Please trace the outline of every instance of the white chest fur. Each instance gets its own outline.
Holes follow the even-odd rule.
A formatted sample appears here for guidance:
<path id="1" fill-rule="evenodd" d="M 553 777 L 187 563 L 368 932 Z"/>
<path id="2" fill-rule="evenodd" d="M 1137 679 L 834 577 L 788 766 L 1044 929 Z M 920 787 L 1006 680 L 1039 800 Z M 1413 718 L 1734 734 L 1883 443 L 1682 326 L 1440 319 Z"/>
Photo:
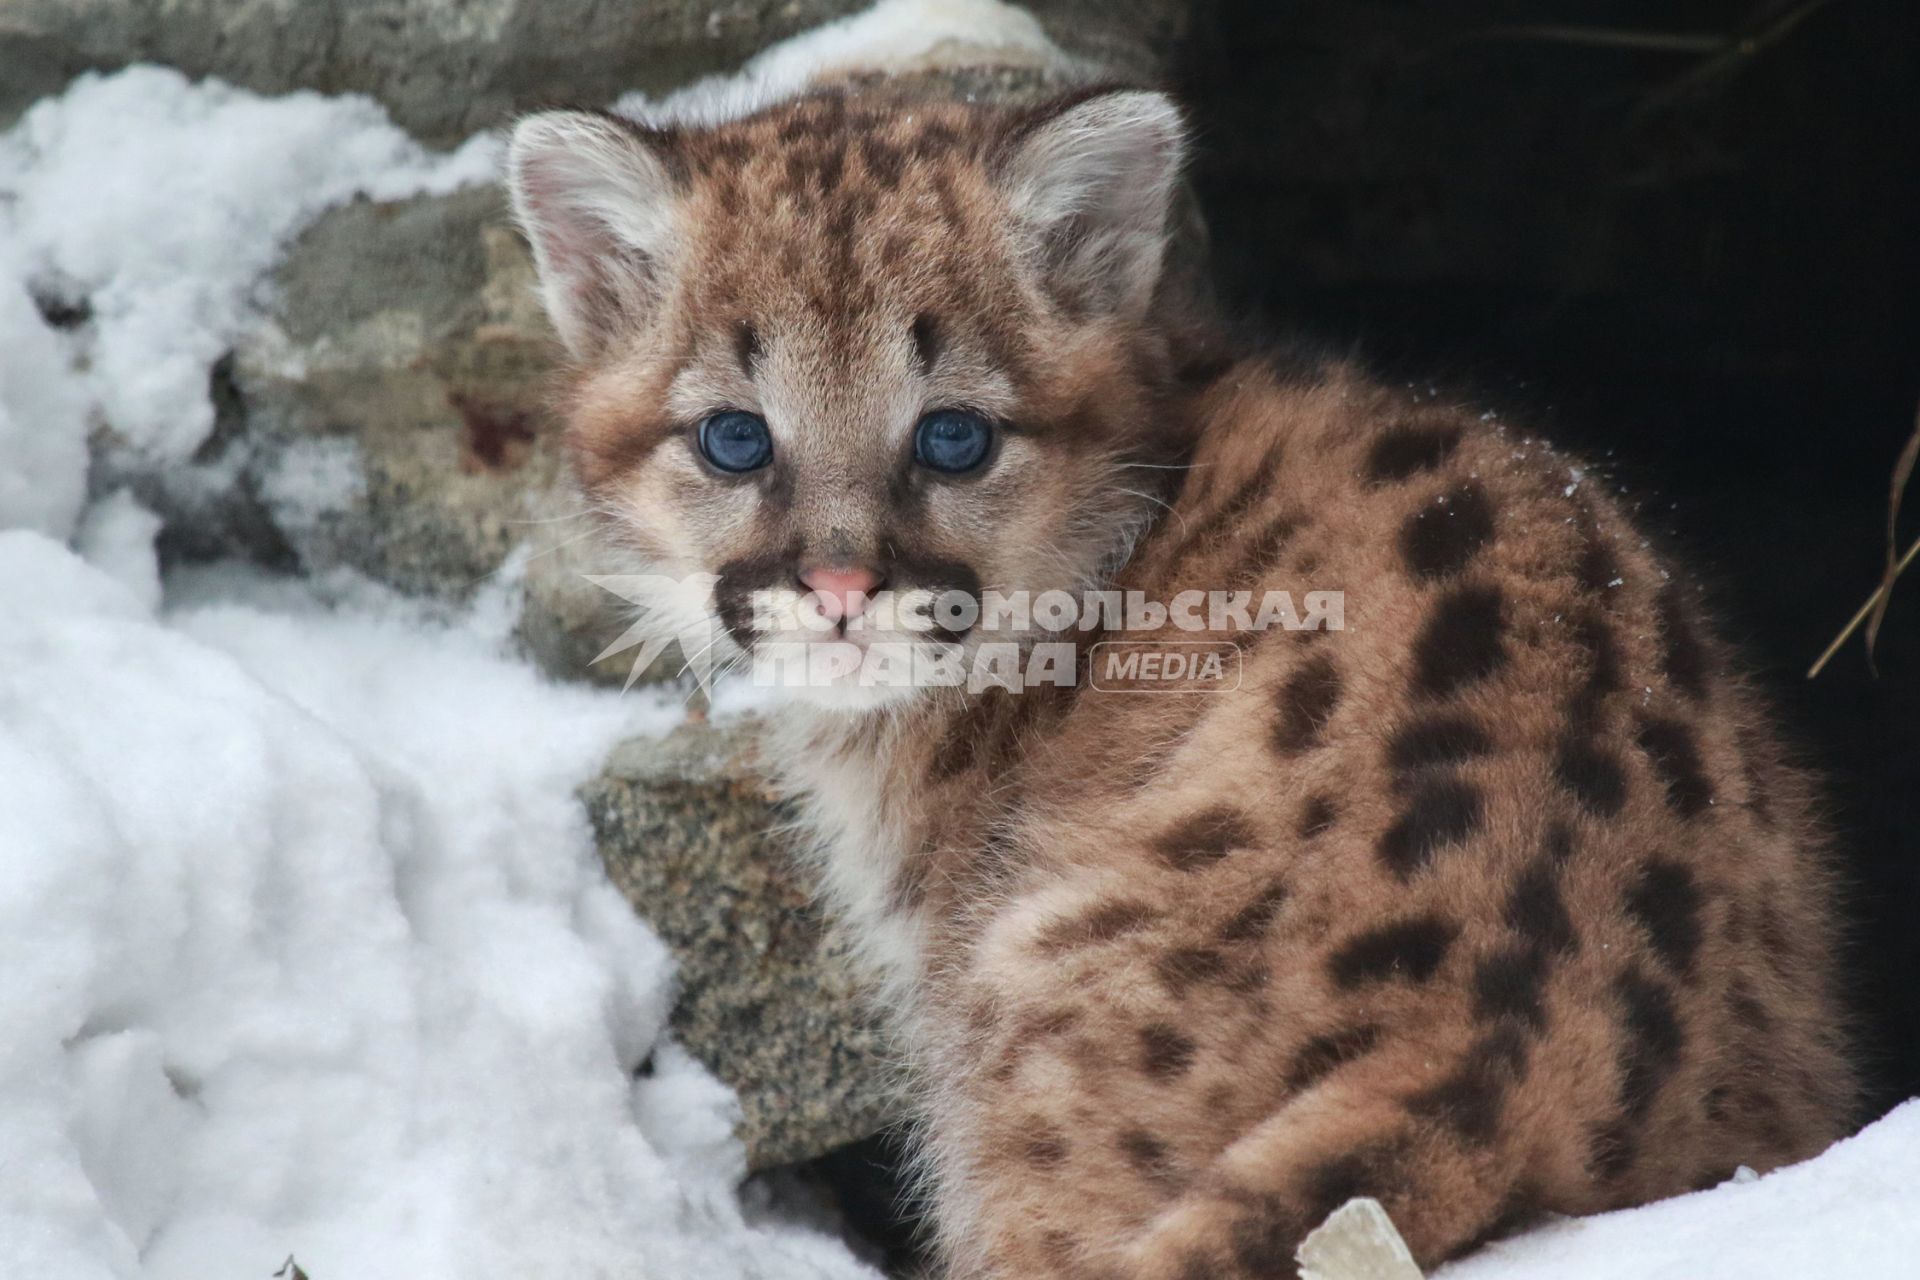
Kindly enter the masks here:
<path id="1" fill-rule="evenodd" d="M 923 835 L 912 798 L 902 793 L 882 739 L 860 733 L 852 723 L 796 706 L 779 714 L 766 741 L 776 785 L 799 807 L 803 851 L 813 864 L 824 903 L 850 938 L 858 957 L 895 1013 L 904 1012 L 923 973 L 924 924 L 915 912 L 900 901 L 896 890 L 902 861 L 916 849 Z"/>

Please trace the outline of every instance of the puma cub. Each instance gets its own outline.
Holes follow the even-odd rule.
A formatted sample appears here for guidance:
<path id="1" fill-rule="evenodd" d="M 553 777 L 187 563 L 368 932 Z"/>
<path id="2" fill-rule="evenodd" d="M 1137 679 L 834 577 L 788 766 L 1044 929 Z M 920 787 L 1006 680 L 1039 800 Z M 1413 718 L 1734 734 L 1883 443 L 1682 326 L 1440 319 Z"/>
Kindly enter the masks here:
<path id="1" fill-rule="evenodd" d="M 717 656 L 740 665 L 780 647 L 815 658 L 771 732 L 776 770 L 817 838 L 820 891 L 860 940 L 921 1083 L 921 1137 L 943 1265 L 955 1279 L 1291 1277 L 1300 1238 L 1349 1196 L 1377 1196 L 1426 1266 L 1543 1212 L 1580 1214 L 1647 1201 L 1814 1154 L 1842 1132 L 1855 1090 L 1832 990 L 1833 918 L 1809 789 L 1678 579 L 1597 484 L 1464 400 L 1378 384 L 1350 365 L 1200 351 L 1166 295 L 1167 224 L 1186 145 L 1179 110 L 1155 92 L 1090 90 L 1034 110 L 897 99 L 884 90 L 820 92 L 700 128 L 560 111 L 523 120 L 510 148 L 512 195 L 571 365 L 561 402 L 578 479 L 620 539 L 678 587 L 656 602 L 662 627 L 711 622 Z M 1114 648 L 1169 652 L 1180 644 L 1213 656 L 1165 681 L 1104 679 Z M 868 657 L 909 658 L 876 679 Z M 1095 605 L 1061 624 L 1060 599 Z"/>

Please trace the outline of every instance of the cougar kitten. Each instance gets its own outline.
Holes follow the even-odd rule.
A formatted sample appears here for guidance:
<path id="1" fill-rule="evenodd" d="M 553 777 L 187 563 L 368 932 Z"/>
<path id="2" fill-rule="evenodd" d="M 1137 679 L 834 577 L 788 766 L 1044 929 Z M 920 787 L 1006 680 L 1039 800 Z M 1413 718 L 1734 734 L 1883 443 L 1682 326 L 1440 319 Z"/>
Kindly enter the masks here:
<path id="1" fill-rule="evenodd" d="M 1138 637 L 1115 610 L 1094 630 L 1014 629 L 1022 655 L 1068 643 L 1068 686 L 880 682 L 829 665 L 773 729 L 776 767 L 817 837 L 820 887 L 861 941 L 923 1082 L 922 1136 L 946 1272 L 972 1278 L 1290 1276 L 1301 1236 L 1352 1195 L 1377 1196 L 1426 1265 L 1533 1216 L 1621 1207 L 1814 1154 L 1841 1132 L 1854 1092 L 1831 988 L 1832 915 L 1808 789 L 1679 580 L 1597 485 L 1575 483 L 1565 458 L 1455 399 L 1380 385 L 1345 363 L 1199 362 L 1162 288 L 1169 213 L 1184 151 L 1179 111 L 1153 92 L 1089 92 L 1035 110 L 898 100 L 876 91 L 820 93 L 709 127 L 658 127 L 585 112 L 534 115 L 513 135 L 511 187 L 571 369 L 562 402 L 579 481 L 657 573 L 690 583 L 659 598 L 662 627 L 709 619 L 732 660 L 780 643 L 856 659 L 880 648 L 972 658 L 1010 635 L 929 601 L 1118 592 L 1165 604 L 1187 593 L 1343 592 L 1343 626 L 1263 627 L 1202 608 L 1199 630 Z M 1153 646 L 1171 638 L 1231 664 L 1232 679 L 1173 678 L 1157 694 L 1097 681 L 1102 639 Z"/>

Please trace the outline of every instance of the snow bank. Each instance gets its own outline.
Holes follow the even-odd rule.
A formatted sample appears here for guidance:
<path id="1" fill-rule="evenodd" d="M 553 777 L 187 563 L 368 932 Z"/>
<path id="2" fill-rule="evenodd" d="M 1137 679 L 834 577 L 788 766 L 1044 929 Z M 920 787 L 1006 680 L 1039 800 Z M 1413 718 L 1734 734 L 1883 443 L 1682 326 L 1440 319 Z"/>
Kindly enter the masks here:
<path id="1" fill-rule="evenodd" d="M 1756 1179 L 1741 1178 L 1709 1190 L 1634 1209 L 1544 1226 L 1441 1270 L 1435 1280 L 1789 1280 L 1886 1280 L 1920 1273 L 1920 1101 L 1912 1101 L 1815 1159 Z"/>
<path id="2" fill-rule="evenodd" d="M 678 706 L 549 685 L 475 629 L 307 604 L 285 586 L 254 601 L 216 577 L 216 594 L 246 602 L 193 604 L 156 618 L 140 595 L 37 533 L 0 533 L 0 973 L 0 1276 L 259 1279 L 292 1252 L 315 1280 L 445 1277 L 849 1277 L 869 1275 L 838 1243 L 782 1223 L 749 1221 L 734 1194 L 744 1161 L 730 1134 L 732 1095 L 668 1045 L 641 1080 L 634 1070 L 660 1042 L 671 991 L 668 958 L 603 877 L 574 794 L 619 737 L 672 724 Z"/>
<path id="3" fill-rule="evenodd" d="M 386 199 L 493 179 L 497 144 L 484 136 L 448 156 L 424 152 L 363 98 L 265 97 L 143 66 L 78 80 L 0 139 L 0 974 L 0 1277 L 258 1277 L 293 1253 L 313 1280 L 496 1276 L 788 1278 L 872 1276 L 837 1240 L 742 1204 L 733 1096 L 662 1035 L 672 990 L 667 954 L 603 877 L 574 794 L 621 737 L 674 723 L 679 706 L 551 686 L 506 653 L 503 599 L 456 624 L 360 584 L 349 608 L 327 608 L 308 586 L 216 572 L 175 579 L 163 610 L 151 514 L 125 491 L 88 501 L 88 437 L 170 479 L 188 471 L 211 426 L 210 367 L 259 315 L 257 291 L 288 240 L 326 207 L 360 194 Z M 266 496 L 297 519 L 343 467 L 317 466 Z"/>
<path id="4" fill-rule="evenodd" d="M 84 503 L 86 486 L 88 402 L 63 337 L 44 321 L 26 287 L 27 256 L 9 232 L 4 179 L 0 177 L 0 527 L 32 528 L 63 539 L 70 533 Z"/>
<path id="5" fill-rule="evenodd" d="M 148 464 L 184 463 L 211 431 L 208 371 L 256 314 L 254 292 L 288 240 L 322 210 L 360 194 L 386 200 L 494 179 L 500 144 L 484 134 L 448 156 L 430 153 L 405 136 L 371 99 L 299 93 L 269 100 L 216 82 L 191 84 L 177 71 L 149 66 L 80 78 L 61 96 L 38 103 L 0 141 L 0 525 L 31 526 L 64 538 L 79 508 L 88 411 Z M 35 312 L 32 297 L 54 301 L 83 319 L 71 336 L 52 331 Z"/>
<path id="6" fill-rule="evenodd" d="M 902 74 L 922 70 L 976 66 L 1066 67 L 1073 61 L 1049 39 L 1031 12 L 1000 0 L 881 0 L 870 8 L 809 30 L 764 50 L 734 75 L 708 78 L 657 100 L 638 93 L 623 96 L 613 109 L 634 118 L 655 122 L 712 123 L 741 116 L 802 91 L 816 83 L 871 73 Z"/>

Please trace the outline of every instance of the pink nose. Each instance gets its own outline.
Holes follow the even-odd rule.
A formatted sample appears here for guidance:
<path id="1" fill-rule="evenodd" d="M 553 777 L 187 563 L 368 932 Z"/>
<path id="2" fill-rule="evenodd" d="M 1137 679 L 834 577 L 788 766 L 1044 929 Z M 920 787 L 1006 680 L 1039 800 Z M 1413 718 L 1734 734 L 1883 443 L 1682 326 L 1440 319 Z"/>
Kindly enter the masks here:
<path id="1" fill-rule="evenodd" d="M 810 569 L 799 574 L 800 582 L 818 598 L 822 614 L 832 622 L 858 617 L 881 582 L 880 576 L 871 570 L 861 567 L 843 567 L 835 566 Z"/>

